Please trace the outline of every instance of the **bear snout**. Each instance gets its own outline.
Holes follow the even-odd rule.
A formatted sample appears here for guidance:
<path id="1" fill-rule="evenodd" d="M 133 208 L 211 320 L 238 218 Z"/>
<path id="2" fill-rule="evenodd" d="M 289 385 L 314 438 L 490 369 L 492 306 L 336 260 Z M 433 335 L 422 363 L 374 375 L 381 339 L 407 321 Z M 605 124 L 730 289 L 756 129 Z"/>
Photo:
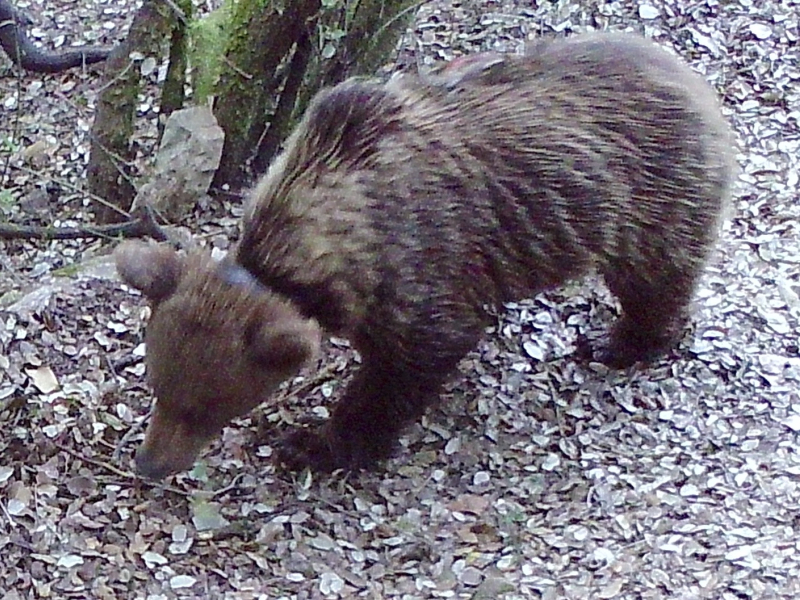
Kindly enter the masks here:
<path id="1" fill-rule="evenodd" d="M 145 439 L 135 455 L 136 474 L 151 480 L 160 480 L 177 472 L 191 469 L 201 450 L 212 436 L 199 433 L 195 431 L 182 422 L 168 419 L 157 405 L 145 434 Z"/>

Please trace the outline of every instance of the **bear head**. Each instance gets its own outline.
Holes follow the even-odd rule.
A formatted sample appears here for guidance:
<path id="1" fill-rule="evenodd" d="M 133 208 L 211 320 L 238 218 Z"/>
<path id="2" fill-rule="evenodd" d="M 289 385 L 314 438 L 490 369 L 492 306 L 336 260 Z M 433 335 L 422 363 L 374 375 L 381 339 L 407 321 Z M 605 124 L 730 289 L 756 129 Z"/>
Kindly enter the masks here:
<path id="1" fill-rule="evenodd" d="M 156 396 L 156 404 L 142 444 L 136 454 L 137 473 L 155 480 L 191 467 L 203 447 L 233 419 L 246 414 L 267 398 L 282 382 L 298 372 L 319 350 L 321 334 L 317 321 L 302 316 L 292 303 L 261 285 L 250 273 L 228 259 L 218 262 L 199 250 L 183 256 L 167 245 L 127 241 L 114 251 L 117 270 L 124 283 L 141 291 L 153 308 L 145 333 L 147 378 Z"/>

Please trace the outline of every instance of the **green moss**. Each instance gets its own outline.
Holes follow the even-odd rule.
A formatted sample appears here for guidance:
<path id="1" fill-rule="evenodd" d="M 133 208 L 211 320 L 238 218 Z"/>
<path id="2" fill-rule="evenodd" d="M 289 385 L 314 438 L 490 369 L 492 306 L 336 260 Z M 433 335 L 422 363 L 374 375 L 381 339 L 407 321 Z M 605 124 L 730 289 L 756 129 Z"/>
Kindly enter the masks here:
<path id="1" fill-rule="evenodd" d="M 226 52 L 231 22 L 233 0 L 226 0 L 219 8 L 200 19 L 192 20 L 189 29 L 190 49 L 189 53 L 192 72 L 194 96 L 193 102 L 198 105 L 205 104 L 208 97 L 212 95 L 221 71 L 223 59 Z"/>
<path id="2" fill-rule="evenodd" d="M 20 300 L 24 295 L 21 291 L 13 290 L 0 294 L 0 308 L 4 308 L 9 306 Z"/>
<path id="3" fill-rule="evenodd" d="M 73 277 L 79 273 L 80 269 L 79 265 L 73 264 L 74 265 L 69 265 L 56 269 L 51 272 L 54 277 Z"/>
<path id="4" fill-rule="evenodd" d="M 7 189 L 2 189 L 0 192 L 0 211 L 5 212 L 10 212 L 14 206 L 16 206 L 18 201 L 17 197 L 13 194 L 11 190 Z"/>

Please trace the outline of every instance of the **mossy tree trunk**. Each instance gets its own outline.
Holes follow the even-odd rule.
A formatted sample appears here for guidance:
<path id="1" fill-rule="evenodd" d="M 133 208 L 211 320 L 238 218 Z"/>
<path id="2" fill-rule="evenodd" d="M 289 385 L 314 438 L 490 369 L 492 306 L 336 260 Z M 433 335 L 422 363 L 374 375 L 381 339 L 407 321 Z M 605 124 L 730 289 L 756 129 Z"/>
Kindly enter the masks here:
<path id="1" fill-rule="evenodd" d="M 126 40 L 114 49 L 106 62 L 103 81 L 91 131 L 90 156 L 87 172 L 87 186 L 91 193 L 107 201 L 96 210 L 96 219 L 103 224 L 123 221 L 136 193 L 131 176 L 131 166 L 134 156 L 132 137 L 138 97 L 141 87 L 141 65 L 148 57 L 160 62 L 165 44 L 163 40 L 169 40 L 174 28 L 181 22 L 168 3 L 161 0 L 145 0 L 135 16 Z"/>
<path id="2" fill-rule="evenodd" d="M 131 139 L 140 83 L 141 60 L 153 56 L 159 63 L 168 40 L 171 41 L 167 76 L 161 98 L 161 120 L 183 105 L 187 56 L 197 102 L 204 103 L 209 96 L 214 97 L 214 113 L 225 134 L 225 145 L 213 186 L 218 189 L 225 184 L 238 191 L 265 169 L 312 96 L 320 89 L 356 74 L 371 74 L 388 61 L 420 0 L 223 0 L 222 7 L 200 20 L 191 20 L 192 0 L 144 0 L 126 40 L 109 58 L 92 130 L 88 184 L 90 192 L 112 202 L 98 209 L 98 220 L 105 223 L 120 220 L 130 208 L 136 192 L 130 176 L 132 157 Z"/>
<path id="3" fill-rule="evenodd" d="M 357 74 L 372 74 L 389 59 L 413 12 L 419 4 L 419 0 L 288 0 L 282 1 L 240 0 L 232 16 L 228 49 L 216 92 L 215 115 L 226 136 L 222 160 L 215 179 L 215 187 L 226 183 L 235 188 L 265 170 L 285 137 L 313 95 L 323 87 Z"/>
<path id="4" fill-rule="evenodd" d="M 214 113 L 225 134 L 225 142 L 221 163 L 215 179 L 215 186 L 226 182 L 237 188 L 246 174 L 245 167 L 264 129 L 265 117 L 270 110 L 284 79 L 288 75 L 286 65 L 291 63 L 291 56 L 298 51 L 298 42 L 310 36 L 314 20 L 321 10 L 321 0 L 242 0 L 235 6 L 231 19 L 226 57 L 217 87 Z"/>

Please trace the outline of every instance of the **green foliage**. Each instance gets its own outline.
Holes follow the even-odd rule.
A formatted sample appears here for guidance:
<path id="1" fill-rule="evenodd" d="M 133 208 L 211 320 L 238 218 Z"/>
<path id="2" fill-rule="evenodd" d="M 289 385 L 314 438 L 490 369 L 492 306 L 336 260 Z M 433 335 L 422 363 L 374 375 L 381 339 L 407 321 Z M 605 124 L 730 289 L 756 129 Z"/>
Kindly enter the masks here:
<path id="1" fill-rule="evenodd" d="M 80 265 L 76 264 L 72 265 L 68 265 L 52 271 L 51 274 L 55 277 L 61 277 L 72 278 L 76 276 L 80 271 Z M 108 422 L 113 426 L 113 423 Z"/>
<path id="2" fill-rule="evenodd" d="M 15 205 L 17 204 L 17 199 L 10 189 L 0 189 L 0 212 L 6 213 L 10 213 Z"/>
<path id="3" fill-rule="evenodd" d="M 10 154 L 14 154 L 20 151 L 21 147 L 17 141 L 11 136 L 0 138 L 0 152 Z"/>
<path id="4" fill-rule="evenodd" d="M 222 63 L 227 47 L 233 4 L 233 0 L 225 0 L 219 8 L 200 19 L 193 20 L 189 27 L 190 49 L 190 62 L 192 70 L 194 97 L 193 102 L 198 105 L 204 104 L 209 96 L 212 95 L 221 71 Z"/>
<path id="5" fill-rule="evenodd" d="M 318 51 L 322 58 L 327 60 L 334 57 L 342 39 L 347 36 L 349 28 L 359 4 L 359 0 L 321 0 L 323 12 L 317 26 L 317 36 Z"/>
<path id="6" fill-rule="evenodd" d="M 338 27 L 331 27 L 324 24 L 320 24 L 319 29 L 319 52 L 324 59 L 331 59 L 335 54 L 340 40 L 348 34 L 345 30 Z"/>
<path id="7" fill-rule="evenodd" d="M 209 501 L 211 495 L 206 492 L 195 492 L 190 499 L 190 506 L 192 514 L 192 521 L 197 531 L 211 531 L 219 529 L 229 524 L 220 511 L 220 503 Z"/>

